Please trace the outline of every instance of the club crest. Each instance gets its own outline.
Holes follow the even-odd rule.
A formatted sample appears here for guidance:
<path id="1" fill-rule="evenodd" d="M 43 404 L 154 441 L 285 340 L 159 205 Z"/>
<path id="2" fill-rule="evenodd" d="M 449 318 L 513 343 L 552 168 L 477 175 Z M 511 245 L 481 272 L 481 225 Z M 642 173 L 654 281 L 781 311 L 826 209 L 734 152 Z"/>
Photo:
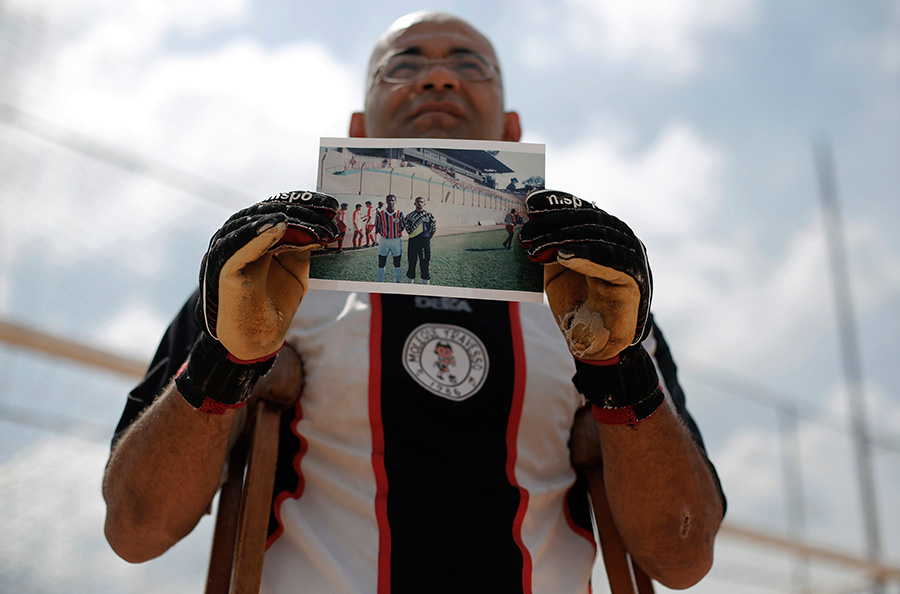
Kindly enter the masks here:
<path id="1" fill-rule="evenodd" d="M 489 363 L 485 346 L 477 336 L 468 330 L 454 325 L 424 324 L 416 328 L 406 340 L 403 350 L 403 361 L 406 371 L 424 388 L 436 395 L 455 401 L 465 400 L 479 391 L 486 379 Z"/>

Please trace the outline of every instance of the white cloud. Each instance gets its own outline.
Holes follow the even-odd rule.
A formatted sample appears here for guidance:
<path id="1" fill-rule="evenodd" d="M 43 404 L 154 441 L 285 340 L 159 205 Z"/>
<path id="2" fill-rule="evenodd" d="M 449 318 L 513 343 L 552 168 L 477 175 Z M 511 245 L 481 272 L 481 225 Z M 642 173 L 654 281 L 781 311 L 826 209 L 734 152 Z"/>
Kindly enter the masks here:
<path id="1" fill-rule="evenodd" d="M 826 332 L 834 329 L 834 300 L 823 226 L 817 217 L 791 237 L 780 254 L 769 256 L 760 249 L 757 236 L 747 230 L 670 239 L 657 243 L 660 248 L 651 252 L 657 290 L 657 311 L 667 328 L 678 327 L 680 352 L 700 354 L 715 353 L 719 364 L 737 369 L 763 365 L 772 372 L 789 368 Z M 864 317 L 900 294 L 900 259 L 889 248 L 889 240 L 882 229 L 867 222 L 851 220 L 845 225 L 851 272 L 851 289 L 857 316 Z M 657 242 L 652 236 L 650 246 Z"/>
<path id="2" fill-rule="evenodd" d="M 162 317 L 154 306 L 139 299 L 124 305 L 95 332 L 94 338 L 98 344 L 102 344 L 106 348 L 125 355 L 130 355 L 136 358 L 149 360 L 164 330 L 170 321 L 169 317 Z M 135 349 L 136 346 L 144 348 Z"/>
<path id="3" fill-rule="evenodd" d="M 900 31 L 900 1 L 895 0 L 891 17 L 888 20 L 885 27 L 885 31 L 879 43 L 880 47 L 879 58 L 882 66 L 888 74 L 896 75 L 900 70 L 900 34 L 897 33 Z"/>
<path id="4" fill-rule="evenodd" d="M 131 565 L 117 558 L 103 537 L 105 507 L 99 489 L 108 451 L 106 447 L 56 436 L 23 448 L 0 463 L 0 476 L 4 477 L 0 492 L 0 555 L 5 559 L 0 574 L 0 591 L 26 591 L 125 592 L 161 591 L 170 592 L 196 592 L 204 580 L 211 538 L 210 529 L 213 522 L 208 518 L 184 541 L 162 558 L 140 565 Z M 19 428 L 12 428 L 21 436 L 24 432 Z"/>
<path id="5" fill-rule="evenodd" d="M 134 0 L 130 2 L 118 2 L 114 0 L 8 0 L 7 5 L 11 13 L 37 18 L 52 27 L 68 31 L 73 35 L 83 35 L 93 38 L 98 48 L 110 50 L 116 48 L 128 52 L 129 48 L 144 47 L 155 44 L 161 35 L 171 29 L 189 32 L 196 32 L 238 20 L 246 14 L 249 8 L 249 0 L 193 0 L 187 3 L 176 0 Z"/>
<path id="6" fill-rule="evenodd" d="M 759 426 L 746 426 L 735 432 L 715 460 L 729 499 L 729 517 L 741 524 L 757 524 L 787 536 L 787 519 L 783 510 L 788 488 L 782 465 L 784 456 L 793 456 L 792 452 L 783 447 L 796 448 L 800 456 L 794 466 L 800 476 L 791 478 L 802 490 L 806 529 L 805 539 L 818 545 L 862 555 L 865 549 L 858 476 L 850 432 L 849 406 L 845 391 L 840 387 L 823 396 L 823 407 L 814 415 L 801 414 L 796 434 L 773 433 L 780 422 L 773 421 L 770 432 Z M 872 453 L 881 459 L 881 464 L 874 467 L 873 477 L 879 509 L 882 546 L 888 557 L 897 558 L 900 554 L 900 533 L 893 529 L 898 519 L 898 513 L 890 503 L 892 496 L 900 490 L 900 453 L 873 448 Z M 869 384 L 864 388 L 871 406 L 868 417 L 883 416 L 896 420 L 900 414 L 900 402 L 884 393 L 879 386 Z"/>
<path id="7" fill-rule="evenodd" d="M 834 319 L 834 298 L 823 221 L 816 217 L 786 240 L 783 250 L 773 255 L 771 245 L 763 249 L 759 232 L 725 212 L 727 194 L 724 172 L 728 155 L 682 122 L 669 125 L 656 140 L 641 150 L 633 150 L 627 129 L 594 130 L 569 146 L 548 146 L 555 157 L 547 163 L 547 185 L 590 199 L 628 223 L 647 244 L 657 290 L 654 308 L 670 337 L 677 336 L 678 350 L 705 361 L 714 352 L 719 365 L 736 369 L 762 365 L 773 371 L 789 369 L 835 324 L 825 322 Z M 900 295 L 900 261 L 884 228 L 873 222 L 848 218 L 844 225 L 851 270 L 852 293 L 857 314 L 863 317 Z"/>
<path id="8" fill-rule="evenodd" d="M 171 57 L 159 63 L 148 75 L 146 84 L 134 97 L 138 113 L 147 114 L 147 126 L 163 124 L 166 128 L 158 132 L 145 128 L 139 132 L 157 140 L 155 149 L 177 156 L 179 165 L 190 170 L 201 169 L 241 184 L 258 185 L 272 176 L 304 178 L 307 185 L 315 182 L 318 137 L 325 134 L 345 135 L 358 85 L 348 69 L 323 48 L 313 43 L 302 43 L 272 52 L 266 51 L 254 43 L 244 41 L 228 45 L 215 54 L 191 59 Z"/>
<path id="9" fill-rule="evenodd" d="M 604 140 L 611 137 L 604 133 L 590 134 L 569 145 L 552 148 L 554 158 L 548 162 L 546 178 L 549 186 L 565 190 L 591 200 L 606 210 L 629 223 L 639 236 L 690 236 L 692 230 L 702 227 L 721 194 L 721 169 L 724 160 L 721 152 L 684 123 L 674 123 L 669 125 L 648 148 L 635 153 L 619 143 Z M 623 133 L 612 136 L 622 138 Z"/>
<path id="10" fill-rule="evenodd" d="M 323 131 L 334 136 L 344 133 L 359 90 L 348 69 L 322 47 L 309 42 L 272 50 L 246 40 L 234 41 L 209 53 L 182 56 L 160 50 L 148 55 L 118 55 L 112 65 L 105 55 L 98 55 L 96 42 L 88 38 L 67 49 L 63 63 L 37 65 L 23 82 L 22 94 L 31 112 L 38 113 L 99 141 L 222 181 L 238 184 L 256 182 L 271 175 L 272 168 L 281 176 L 288 169 L 314 175 L 316 142 Z M 41 83 L 46 78 L 53 79 L 57 92 L 46 92 Z"/>
<path id="11" fill-rule="evenodd" d="M 796 362 L 819 337 L 824 328 L 822 320 L 833 320 L 833 296 L 822 220 L 815 219 L 788 239 L 782 252 L 773 256 L 761 248 L 758 232 L 736 220 L 721 217 L 727 194 L 724 178 L 727 155 L 683 122 L 669 125 L 656 140 L 641 150 L 633 150 L 627 130 L 594 130 L 569 146 L 551 147 L 555 159 L 548 161 L 547 185 L 588 198 L 628 223 L 648 246 L 657 289 L 656 309 L 667 328 L 676 328 L 681 353 L 722 353 L 720 364 L 742 368 L 749 364 L 763 364 L 784 368 Z M 852 292 L 860 316 L 900 294 L 900 260 L 893 251 L 883 229 L 871 223 L 850 219 L 845 225 L 852 276 Z M 772 362 L 773 349 L 782 355 Z M 747 336 L 759 336 L 760 340 L 748 340 Z"/>
<path id="12" fill-rule="evenodd" d="M 101 146 L 181 170 L 242 192 L 252 201 L 282 190 L 312 187 L 316 181 L 318 136 L 344 134 L 359 88 L 348 69 L 323 47 L 307 42 L 271 49 L 240 39 L 205 53 L 175 55 L 162 46 L 162 34 L 170 27 L 199 27 L 198 10 L 209 9 L 209 22 L 238 17 L 245 5 L 240 2 L 203 2 L 182 10 L 182 3 L 84 3 L 77 5 L 58 3 L 39 6 L 41 17 L 60 27 L 69 16 L 83 25 L 68 35 L 50 37 L 58 47 L 17 68 L 18 105 Z M 17 173 L 5 179 L 4 201 L 15 214 L 0 221 L 3 239 L 2 270 L 12 270 L 26 250 L 42 250 L 59 265 L 96 256 L 118 259 L 123 269 L 145 275 L 161 272 L 170 230 L 183 232 L 190 217 L 198 215 L 198 199 L 141 175 L 126 175 L 96 161 L 11 129 L 4 170 Z M 223 201 L 223 212 L 214 216 L 214 224 L 247 202 L 214 194 L 204 198 Z M 211 208 L 203 206 L 199 232 L 207 237 L 216 228 L 206 223 Z M 11 294 L 9 274 L 0 283 L 0 304 L 7 303 Z"/>
<path id="13" fill-rule="evenodd" d="M 741 432 L 733 437 L 721 454 L 717 456 L 717 469 L 729 500 L 729 513 L 732 517 L 739 518 L 748 516 L 758 519 L 760 513 L 769 513 L 781 507 L 782 485 L 777 447 L 773 445 L 773 435 L 762 432 L 759 427 Z M 767 524 L 778 523 L 779 519 L 771 518 Z"/>
<path id="14" fill-rule="evenodd" d="M 160 274 L 165 268 L 166 247 L 172 238 L 161 230 L 186 232 L 190 230 L 189 219 L 200 211 L 210 212 L 211 207 L 200 209 L 196 200 L 182 193 L 139 177 L 119 175 L 89 160 L 72 159 L 70 155 L 52 148 L 38 147 L 52 157 L 40 168 L 41 175 L 21 176 L 7 188 L 7 196 L 15 216 L 0 220 L 0 231 L 4 236 L 4 253 L 0 259 L 0 264 L 10 271 L 26 253 L 41 256 L 49 265 L 64 266 L 99 258 L 106 262 L 115 261 L 124 273 L 142 275 Z M 36 167 L 32 159 L 22 159 L 20 165 L 24 170 L 34 172 Z M 33 146 L 31 139 L 23 138 L 19 146 Z"/>
<path id="15" fill-rule="evenodd" d="M 570 38 L 577 44 L 612 60 L 636 65 L 657 76 L 680 78 L 693 74 L 703 63 L 703 36 L 710 33 L 725 32 L 746 26 L 755 15 L 757 0 L 734 0 L 712 3 L 701 0 L 676 0 L 665 2 L 654 0 L 640 0 L 628 2 L 613 0 L 569 0 L 567 4 L 571 11 L 567 28 L 573 33 Z"/>

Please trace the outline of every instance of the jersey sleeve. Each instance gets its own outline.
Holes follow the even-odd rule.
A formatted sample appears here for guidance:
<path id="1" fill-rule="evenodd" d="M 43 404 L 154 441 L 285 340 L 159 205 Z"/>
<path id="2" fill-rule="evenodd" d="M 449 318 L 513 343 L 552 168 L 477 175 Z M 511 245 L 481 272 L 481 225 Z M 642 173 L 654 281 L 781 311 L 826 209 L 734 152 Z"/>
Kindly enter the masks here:
<path id="1" fill-rule="evenodd" d="M 195 292 L 186 302 L 166 331 L 146 374 L 141 381 L 128 395 L 123 413 L 117 426 L 112 441 L 113 446 L 140 413 L 152 403 L 178 371 L 186 359 L 195 341 L 201 330 L 194 313 L 199 297 L 199 290 Z"/>
<path id="2" fill-rule="evenodd" d="M 727 505 L 727 501 L 718 475 L 715 467 L 709 459 L 698 426 L 686 407 L 685 395 L 677 378 L 677 368 L 668 345 L 657 323 L 653 319 L 651 336 L 655 342 L 655 347 L 652 355 L 656 362 L 660 372 L 660 380 L 666 390 L 671 397 L 677 413 L 681 419 L 706 460 L 723 503 L 723 515 Z"/>

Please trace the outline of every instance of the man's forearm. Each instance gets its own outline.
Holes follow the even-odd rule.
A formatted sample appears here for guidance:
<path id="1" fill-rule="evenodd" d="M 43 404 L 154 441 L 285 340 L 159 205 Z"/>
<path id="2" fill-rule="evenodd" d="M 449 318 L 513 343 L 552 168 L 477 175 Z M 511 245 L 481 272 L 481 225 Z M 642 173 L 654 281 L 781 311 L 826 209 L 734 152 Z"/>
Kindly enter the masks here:
<path id="1" fill-rule="evenodd" d="M 239 411 L 229 410 L 219 416 L 196 411 L 180 396 L 173 381 L 148 409 L 133 424 L 114 447 L 104 475 L 103 492 L 107 505 L 105 532 L 110 545 L 121 557 L 131 562 L 142 562 L 159 556 L 191 531 L 208 508 L 218 488 L 230 438 Z"/>
<path id="2" fill-rule="evenodd" d="M 599 425 L 604 477 L 610 508 L 627 549 L 634 558 L 651 577 L 670 588 L 687 588 L 700 580 L 712 565 L 714 539 L 723 515 L 721 498 L 710 470 L 702 454 L 677 416 L 668 406 L 663 406 L 651 417 L 636 425 Z"/>

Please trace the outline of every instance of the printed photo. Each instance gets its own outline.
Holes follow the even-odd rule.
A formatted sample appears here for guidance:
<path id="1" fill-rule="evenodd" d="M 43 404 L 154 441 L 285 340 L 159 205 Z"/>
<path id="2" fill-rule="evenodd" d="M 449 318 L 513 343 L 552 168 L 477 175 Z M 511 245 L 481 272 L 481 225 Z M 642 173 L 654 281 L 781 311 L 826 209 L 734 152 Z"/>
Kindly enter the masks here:
<path id="1" fill-rule="evenodd" d="M 435 139 L 342 139 L 326 138 L 321 140 L 317 190 L 334 196 L 341 205 L 337 220 L 341 236 L 324 250 L 313 253 L 310 269 L 310 285 L 317 288 L 540 302 L 542 298 L 542 267 L 529 261 L 515 238 L 524 220 L 525 197 L 531 190 L 544 188 L 544 145 L 533 144 Z"/>

